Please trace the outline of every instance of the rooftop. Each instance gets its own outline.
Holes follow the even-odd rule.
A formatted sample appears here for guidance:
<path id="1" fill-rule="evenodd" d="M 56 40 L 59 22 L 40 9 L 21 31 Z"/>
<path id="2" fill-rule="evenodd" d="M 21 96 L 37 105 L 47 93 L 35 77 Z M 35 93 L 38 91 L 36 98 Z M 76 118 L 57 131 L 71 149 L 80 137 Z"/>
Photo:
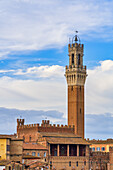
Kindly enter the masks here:
<path id="1" fill-rule="evenodd" d="M 23 145 L 23 149 L 27 149 L 31 150 L 35 149 L 40 150 L 47 150 L 47 148 L 39 144 L 35 143 L 24 143 Z"/>
<path id="2" fill-rule="evenodd" d="M 113 144 L 113 139 L 101 140 L 94 140 L 96 139 L 90 140 L 88 138 L 87 142 L 89 142 L 91 144 Z"/>
<path id="3" fill-rule="evenodd" d="M 47 133 L 43 132 L 40 132 L 41 135 L 46 138 L 47 142 L 53 144 L 82 144 L 89 145 L 89 143 L 81 137 L 77 135 L 69 133 L 49 133 L 45 132 Z"/>

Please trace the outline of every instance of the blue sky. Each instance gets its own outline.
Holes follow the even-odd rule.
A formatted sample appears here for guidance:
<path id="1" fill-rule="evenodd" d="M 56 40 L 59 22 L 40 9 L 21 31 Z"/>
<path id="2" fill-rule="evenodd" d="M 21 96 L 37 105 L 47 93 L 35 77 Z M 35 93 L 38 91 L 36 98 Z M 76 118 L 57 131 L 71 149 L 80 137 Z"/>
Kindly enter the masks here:
<path id="1" fill-rule="evenodd" d="M 85 89 L 85 103 L 86 125 L 86 137 L 93 138 L 113 138 L 112 128 L 113 129 L 112 121 L 113 119 L 113 0 L 82 0 L 78 1 L 72 0 L 60 0 L 12 0 L 1 0 L 0 3 L 0 88 L 0 114 L 1 120 L 0 124 L 2 124 L 1 133 L 13 133 L 15 130 L 16 122 L 16 118 L 21 116 L 26 119 L 27 123 L 39 122 L 46 117 L 50 118 L 52 123 L 62 123 L 66 124 L 67 112 L 67 90 L 66 81 L 64 75 L 65 69 L 65 65 L 68 65 L 68 48 L 69 38 L 72 38 L 75 34 L 75 30 L 79 30 L 78 34 L 84 46 L 84 65 L 87 65 L 88 73 Z M 6 121 L 7 126 L 3 125 Z"/>

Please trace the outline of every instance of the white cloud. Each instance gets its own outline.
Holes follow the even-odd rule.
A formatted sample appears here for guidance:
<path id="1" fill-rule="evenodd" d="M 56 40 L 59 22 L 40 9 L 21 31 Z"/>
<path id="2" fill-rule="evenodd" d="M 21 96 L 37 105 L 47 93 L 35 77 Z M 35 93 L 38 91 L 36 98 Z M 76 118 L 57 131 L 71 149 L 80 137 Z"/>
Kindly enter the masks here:
<path id="1" fill-rule="evenodd" d="M 4 73 L 15 72 L 15 70 L 0 70 L 0 73 Z"/>
<path id="2" fill-rule="evenodd" d="M 92 70 L 88 70 L 88 74 L 86 86 L 86 110 L 88 114 L 97 114 L 112 113 L 113 115 L 113 61 L 111 60 L 100 61 L 100 66 L 96 67 Z"/>
<path id="3" fill-rule="evenodd" d="M 67 112 L 66 106 L 67 107 L 66 81 L 64 75 L 64 69 L 62 66 L 54 65 L 52 66 L 44 66 L 28 68 L 27 70 L 22 70 L 18 71 L 17 69 L 16 73 L 18 73 L 19 79 L 17 79 L 9 77 L 1 77 L 0 80 L 0 99 L 1 107 L 15 108 L 19 109 L 46 110 L 56 110 L 60 111 L 64 113 L 64 116 L 66 116 Z M 100 65 L 91 70 L 88 70 L 88 76 L 86 82 L 86 92 L 85 96 L 86 100 L 86 113 L 89 114 L 102 114 L 109 113 L 113 114 L 113 61 L 111 60 L 100 61 Z M 22 78 L 21 80 L 21 76 L 23 76 Z M 25 79 L 27 76 L 27 80 Z"/>
<path id="4" fill-rule="evenodd" d="M 15 75 L 25 75 L 29 77 L 30 76 L 32 76 L 32 79 L 35 75 L 35 77 L 40 78 L 48 78 L 52 77 L 52 78 L 56 77 L 59 78 L 63 77 L 64 69 L 64 67 L 63 66 L 55 65 L 50 66 L 46 65 L 48 66 L 42 66 L 36 67 L 36 66 L 28 68 L 27 69 L 23 71 L 22 69 L 17 70 L 14 74 Z"/>
<path id="5" fill-rule="evenodd" d="M 73 35 L 73 33 L 77 28 L 83 36 L 90 35 L 88 36 L 101 38 L 104 37 L 108 37 L 105 39 L 113 39 L 113 33 L 112 29 L 113 25 L 113 1 L 106 2 L 105 0 L 101 1 L 89 0 L 83 0 L 77 1 L 69 0 L 71 1 L 66 0 L 64 4 L 63 0 L 59 1 L 55 0 L 47 0 L 43 1 L 35 0 L 4 0 L 6 1 L 0 0 L 0 24 L 1 22 L 0 31 L 0 49 L 5 52 L 14 51 L 31 50 L 35 50 L 52 47 L 61 47 L 67 44 L 68 38 L 67 36 Z M 93 30 L 93 35 L 91 34 Z"/>
<path id="6" fill-rule="evenodd" d="M 65 77 L 64 79 L 62 68 L 58 70 L 57 69 L 57 73 L 53 72 L 55 66 L 51 66 L 50 68 L 46 66 L 45 65 L 45 69 L 39 70 L 38 71 L 38 75 L 44 77 L 44 74 L 46 74 L 46 79 L 40 79 L 36 81 L 36 79 L 34 80 L 29 79 L 27 80 L 16 79 L 8 77 L 4 77 L 0 78 L 0 98 L 1 106 L 4 107 L 22 109 L 28 109 L 37 110 L 41 109 L 46 110 L 58 110 L 62 112 L 66 112 L 66 90 Z M 61 74 L 62 75 L 62 79 L 60 78 L 59 80 L 59 75 Z M 49 73 L 45 73 L 45 70 L 51 69 L 47 72 Z M 55 75 L 53 74 L 56 74 L 56 78 L 54 78 Z M 57 66 L 55 67 L 59 67 L 61 66 Z M 40 74 L 39 72 L 40 70 Z M 48 75 L 48 79 L 47 77 Z"/>

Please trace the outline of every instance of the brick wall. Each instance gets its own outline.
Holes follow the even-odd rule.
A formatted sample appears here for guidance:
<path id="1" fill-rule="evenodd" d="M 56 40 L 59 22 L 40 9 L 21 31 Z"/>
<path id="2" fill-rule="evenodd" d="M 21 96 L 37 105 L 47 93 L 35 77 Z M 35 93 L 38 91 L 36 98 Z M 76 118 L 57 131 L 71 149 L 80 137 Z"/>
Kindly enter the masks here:
<path id="1" fill-rule="evenodd" d="M 12 138 L 10 145 L 10 159 L 13 161 L 18 161 L 22 162 L 22 158 L 23 146 L 23 140 L 19 140 L 15 139 L 13 140 Z"/>
<path id="2" fill-rule="evenodd" d="M 38 133 L 36 132 L 54 132 L 59 133 L 57 132 L 64 133 L 74 133 L 75 131 L 74 126 L 60 125 L 59 124 L 57 125 L 53 124 L 52 126 L 49 122 L 50 121 L 42 120 L 42 124 L 41 125 L 37 124 L 28 124 L 30 125 L 19 124 L 19 120 L 20 120 L 21 123 L 23 121 L 20 119 L 17 119 L 17 134 L 18 138 L 24 138 L 24 141 L 27 142 L 37 142 L 38 137 Z"/>
<path id="3" fill-rule="evenodd" d="M 84 86 L 68 86 L 68 125 L 72 125 L 70 126 L 74 125 L 75 127 L 75 134 L 77 134 L 82 137 L 84 138 Z"/>

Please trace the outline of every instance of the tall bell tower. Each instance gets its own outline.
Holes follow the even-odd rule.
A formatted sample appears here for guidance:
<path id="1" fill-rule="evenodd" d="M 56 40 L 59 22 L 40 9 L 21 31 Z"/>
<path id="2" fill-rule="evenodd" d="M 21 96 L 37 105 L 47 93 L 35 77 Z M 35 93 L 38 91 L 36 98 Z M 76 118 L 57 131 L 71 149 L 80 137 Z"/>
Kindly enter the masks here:
<path id="1" fill-rule="evenodd" d="M 65 74 L 68 86 L 68 125 L 75 126 L 75 133 L 83 138 L 84 138 L 84 86 L 87 74 L 86 73 L 86 66 L 83 66 L 84 45 L 82 44 L 81 43 L 79 38 L 76 34 L 72 39 L 72 42 L 68 44 L 69 60 L 69 66 L 66 66 L 65 69 Z"/>

